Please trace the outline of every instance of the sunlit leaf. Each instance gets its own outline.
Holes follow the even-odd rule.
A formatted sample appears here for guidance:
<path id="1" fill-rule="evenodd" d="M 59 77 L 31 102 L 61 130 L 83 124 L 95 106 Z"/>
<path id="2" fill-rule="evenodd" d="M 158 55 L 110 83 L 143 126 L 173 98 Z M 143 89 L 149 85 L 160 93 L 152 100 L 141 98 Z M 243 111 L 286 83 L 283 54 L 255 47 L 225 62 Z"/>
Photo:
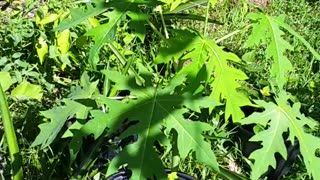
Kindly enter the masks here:
<path id="1" fill-rule="evenodd" d="M 59 18 L 59 15 L 57 14 L 50 14 L 48 15 L 42 19 L 39 23 L 39 24 L 43 25 L 51 23 L 55 21 Z"/>
<path id="2" fill-rule="evenodd" d="M 268 43 L 266 51 L 266 58 L 273 60 L 271 71 L 271 80 L 278 86 L 279 90 L 282 90 L 287 81 L 288 77 L 288 72 L 293 70 L 291 62 L 286 58 L 285 54 L 287 50 L 293 50 L 293 48 L 284 38 L 283 40 L 284 33 L 279 27 L 278 22 L 284 22 L 284 16 L 275 17 L 271 17 L 266 15 L 262 13 L 249 13 L 248 18 L 256 22 L 253 25 L 253 29 L 251 34 L 248 38 L 246 45 L 247 47 L 251 47 L 255 45 L 259 45 L 261 43 Z"/>
<path id="3" fill-rule="evenodd" d="M 283 133 L 289 132 L 288 140 L 294 145 L 295 138 L 299 140 L 301 154 L 302 154 L 305 165 L 309 174 L 311 174 L 314 179 L 320 179 L 320 172 L 313 167 L 320 167 L 320 158 L 316 156 L 316 152 L 320 147 L 320 138 L 316 137 L 311 134 L 306 132 L 306 128 L 314 129 L 318 123 L 300 113 L 300 103 L 295 103 L 291 106 L 288 101 L 287 94 L 281 93 L 279 98 L 276 99 L 276 104 L 272 102 L 267 102 L 260 100 L 255 101 L 257 104 L 265 109 L 263 112 L 259 113 L 256 112 L 241 121 L 242 124 L 259 124 L 267 128 L 263 131 L 260 131 L 249 140 L 252 141 L 261 142 L 262 148 L 252 152 L 249 158 L 255 160 L 252 166 L 251 179 L 257 179 L 268 170 L 269 165 L 275 168 L 276 164 L 275 153 L 279 153 L 285 160 L 287 157 L 287 151 L 283 139 Z"/>
<path id="4" fill-rule="evenodd" d="M 106 1 L 104 0 L 93 0 L 94 6 L 90 4 L 87 4 L 86 8 L 79 8 L 71 10 L 70 14 L 71 18 L 69 19 L 65 19 L 60 23 L 58 27 L 53 30 L 57 31 L 60 31 L 71 28 L 72 27 L 90 18 L 100 14 L 107 10 L 110 7 L 106 6 Z"/>
<path id="5" fill-rule="evenodd" d="M 37 85 L 34 85 L 26 81 L 24 81 L 20 83 L 16 88 L 12 90 L 11 95 L 12 96 L 20 100 L 29 99 L 35 99 L 39 101 L 40 101 L 43 95 L 42 89 L 41 86 Z"/>
<path id="6" fill-rule="evenodd" d="M 13 84 L 13 80 L 12 80 L 9 72 L 0 72 L 0 83 L 4 92 L 9 89 L 9 87 Z"/>
<path id="7" fill-rule="evenodd" d="M 50 120 L 50 122 L 41 124 L 39 125 L 40 131 L 40 132 L 32 144 L 32 146 L 42 145 L 41 146 L 41 148 L 44 148 L 48 146 L 53 142 L 63 126 L 65 124 L 66 120 L 73 118 L 75 115 L 76 119 L 80 114 L 80 117 L 82 117 L 81 114 L 86 113 L 88 112 L 89 108 L 81 104 L 71 100 L 65 99 L 64 101 L 65 105 L 63 106 L 57 107 L 50 110 L 44 111 L 41 112 L 42 115 Z"/>
<path id="8" fill-rule="evenodd" d="M 40 36 L 38 40 L 38 44 L 36 46 L 37 53 L 40 61 L 40 64 L 43 64 L 44 60 L 46 54 L 48 54 L 48 46 L 45 39 Z"/>
<path id="9" fill-rule="evenodd" d="M 64 54 L 68 52 L 70 48 L 71 44 L 70 46 L 70 31 L 67 29 L 61 32 L 58 32 L 56 36 L 57 40 L 57 47 L 61 54 Z"/>

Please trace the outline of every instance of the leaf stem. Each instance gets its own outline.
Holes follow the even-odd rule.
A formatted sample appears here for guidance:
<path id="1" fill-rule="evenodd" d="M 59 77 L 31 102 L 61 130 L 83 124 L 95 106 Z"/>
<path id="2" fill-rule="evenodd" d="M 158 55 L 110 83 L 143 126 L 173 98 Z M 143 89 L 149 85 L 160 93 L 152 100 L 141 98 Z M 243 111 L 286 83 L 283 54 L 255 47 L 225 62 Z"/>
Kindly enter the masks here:
<path id="1" fill-rule="evenodd" d="M 172 155 L 171 170 L 173 172 L 177 172 L 178 170 L 179 165 L 180 161 L 178 150 L 177 144 L 178 140 L 178 135 L 176 131 L 174 129 L 173 133 L 172 146 Z"/>
<path id="2" fill-rule="evenodd" d="M 110 48 L 119 60 L 123 66 L 125 70 L 126 63 L 127 61 L 125 59 L 116 48 L 112 43 L 108 43 L 109 48 Z M 132 66 L 128 66 L 130 67 L 125 71 L 121 73 L 127 73 L 132 74 L 136 77 L 140 84 L 143 84 L 144 83 L 143 80 L 142 81 L 138 74 Z"/>
<path id="3" fill-rule="evenodd" d="M 147 20 L 148 24 L 160 38 L 168 44 L 169 44 L 169 43 L 166 38 L 166 37 L 162 35 L 160 31 L 158 31 L 158 30 L 150 20 L 149 19 Z"/>
<path id="4" fill-rule="evenodd" d="M 253 24 L 248 24 L 250 25 L 247 25 L 243 27 L 228 34 L 214 41 L 217 43 L 218 43 L 236 34 L 251 27 L 252 25 Z"/>
<path id="5" fill-rule="evenodd" d="M 3 124 L 6 138 L 8 144 L 9 152 L 11 160 L 11 164 L 13 172 L 13 179 L 16 180 L 22 180 L 23 178 L 22 162 L 22 158 L 20 154 L 16 136 L 12 120 L 9 112 L 8 105 L 5 95 L 2 88 L 1 83 L 0 85 L 0 106 L 2 117 Z"/>
<path id="6" fill-rule="evenodd" d="M 166 26 L 163 15 L 162 6 L 160 6 L 160 15 L 162 24 L 164 29 L 165 37 L 167 39 L 169 39 L 169 36 Z"/>
<path id="7" fill-rule="evenodd" d="M 210 1 L 207 2 L 206 13 L 205 20 L 204 31 L 204 35 L 206 38 L 208 34 L 207 30 L 208 32 L 208 23 L 209 15 L 210 5 Z"/>

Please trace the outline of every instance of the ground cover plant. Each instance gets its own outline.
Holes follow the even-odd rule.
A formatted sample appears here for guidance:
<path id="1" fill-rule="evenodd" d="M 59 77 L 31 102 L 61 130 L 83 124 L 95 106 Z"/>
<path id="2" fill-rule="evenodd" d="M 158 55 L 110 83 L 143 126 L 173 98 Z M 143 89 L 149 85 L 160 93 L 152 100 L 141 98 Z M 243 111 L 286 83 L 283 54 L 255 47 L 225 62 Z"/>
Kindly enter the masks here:
<path id="1" fill-rule="evenodd" d="M 179 179 L 177 172 L 184 172 L 198 179 L 277 179 L 282 177 L 289 179 L 320 179 L 320 168 L 319 109 L 319 39 L 317 35 L 319 27 L 319 2 L 304 1 L 300 4 L 283 0 L 272 1 L 162 0 L 93 0 L 84 2 L 36 1 L 16 1 L 1 4 L 0 50 L 1 148 L 1 178 L 25 179 L 106 179 L 117 171 L 127 172 L 131 179 Z M 315 11 L 315 15 L 307 14 Z"/>

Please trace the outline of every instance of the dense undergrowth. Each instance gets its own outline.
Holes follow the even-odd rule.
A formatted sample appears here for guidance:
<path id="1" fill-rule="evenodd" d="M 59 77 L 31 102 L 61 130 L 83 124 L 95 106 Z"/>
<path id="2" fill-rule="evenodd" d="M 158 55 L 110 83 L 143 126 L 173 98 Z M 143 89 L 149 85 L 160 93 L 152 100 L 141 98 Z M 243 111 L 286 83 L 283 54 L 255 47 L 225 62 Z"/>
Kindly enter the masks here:
<path id="1" fill-rule="evenodd" d="M 266 6 L 260 6 L 244 0 L 233 1 L 199 0 L 129 0 L 93 0 L 89 2 L 50 1 L 45 2 L 27 0 L 0 4 L 0 86 L 4 92 L 1 96 L 1 125 L 0 172 L 1 178 L 28 179 L 104 179 L 120 169 L 128 169 L 132 171 L 131 179 L 177 179 L 177 171 L 184 172 L 198 179 L 276 179 L 282 177 L 286 179 L 320 179 L 320 164 L 319 101 L 320 3 L 316 1 L 303 1 L 275 0 Z M 165 168 L 174 172 L 166 176 Z"/>

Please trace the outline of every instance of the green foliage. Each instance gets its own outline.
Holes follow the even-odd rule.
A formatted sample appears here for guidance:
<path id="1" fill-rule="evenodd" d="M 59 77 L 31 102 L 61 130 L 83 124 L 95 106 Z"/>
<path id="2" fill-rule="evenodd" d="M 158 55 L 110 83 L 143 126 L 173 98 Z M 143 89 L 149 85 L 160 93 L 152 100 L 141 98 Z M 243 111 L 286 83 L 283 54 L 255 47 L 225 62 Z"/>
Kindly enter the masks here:
<path id="1" fill-rule="evenodd" d="M 174 93 L 174 89 L 179 85 L 183 83 L 184 77 L 173 78 L 167 86 L 162 89 L 160 84 L 153 88 L 148 79 L 146 79 L 146 88 L 142 88 L 132 83 L 129 77 L 122 76 L 118 73 L 108 72 L 107 75 L 111 80 L 116 82 L 117 89 L 122 90 L 130 90 L 131 94 L 138 99 L 132 104 L 126 106 L 134 108 L 126 109 L 120 113 L 127 112 L 123 116 L 130 119 L 139 121 L 137 124 L 127 129 L 121 137 L 125 137 L 134 134 L 138 134 L 138 141 L 131 145 L 129 145 L 111 162 L 109 171 L 115 171 L 121 164 L 128 163 L 128 168 L 133 168 L 133 179 L 145 179 L 148 177 L 152 177 L 155 172 L 156 177 L 161 177 L 163 170 L 161 163 L 153 149 L 154 141 L 160 141 L 164 138 L 160 128 L 163 123 L 169 133 L 174 129 L 178 134 L 177 144 L 181 158 L 184 160 L 190 151 L 195 151 L 197 160 L 202 163 L 209 165 L 213 169 L 218 170 L 218 165 L 214 154 L 210 149 L 210 144 L 204 141 L 204 137 L 200 137 L 202 132 L 212 130 L 212 127 L 205 123 L 188 121 L 183 118 L 183 114 L 188 111 L 184 106 L 193 110 L 200 111 L 199 107 L 214 107 L 216 104 L 208 98 L 192 96 L 187 94 L 181 95 Z M 211 162 L 206 160 L 211 158 Z M 142 111 L 144 113 L 135 113 Z M 112 113 L 112 108 L 109 112 Z"/>
<path id="2" fill-rule="evenodd" d="M 192 62 L 182 68 L 179 72 L 179 74 L 188 74 L 188 80 L 192 90 L 196 90 L 200 84 L 201 81 L 205 81 L 206 85 L 209 82 L 212 90 L 210 96 L 214 100 L 219 102 L 226 100 L 226 106 L 225 117 L 226 121 L 232 114 L 234 123 L 238 121 L 245 116 L 239 107 L 249 105 L 251 104 L 248 98 L 242 93 L 237 90 L 241 85 L 236 81 L 248 79 L 245 73 L 240 70 L 228 65 L 227 61 L 239 62 L 240 60 L 235 54 L 226 52 L 213 41 L 187 31 L 176 31 L 176 36 L 169 42 L 169 46 L 161 48 L 155 63 L 159 63 L 168 62 L 172 56 L 175 61 L 182 60 L 178 58 L 184 53 L 183 59 L 191 58 Z M 204 65 L 207 73 L 201 72 Z M 212 81 L 211 74 L 213 74 L 213 79 Z"/>
<path id="3" fill-rule="evenodd" d="M 285 160 L 287 157 L 287 153 L 285 145 L 283 141 L 283 134 L 288 132 L 288 139 L 293 145 L 296 138 L 298 139 L 300 144 L 300 149 L 308 172 L 315 178 L 320 177 L 319 172 L 312 167 L 319 167 L 319 157 L 315 156 L 316 151 L 320 146 L 320 139 L 305 131 L 316 128 L 314 127 L 319 124 L 311 119 L 307 118 L 302 114 L 300 112 L 301 103 L 295 103 L 291 106 L 288 101 L 288 96 L 282 92 L 276 100 L 276 104 L 271 102 L 267 102 L 259 100 L 255 101 L 256 104 L 265 109 L 263 112 L 259 113 L 256 112 L 241 121 L 241 124 L 257 124 L 267 128 L 264 130 L 259 132 L 249 140 L 251 141 L 262 142 L 262 148 L 255 151 L 249 157 L 255 160 L 252 168 L 251 179 L 257 179 L 267 170 L 269 165 L 275 168 L 276 166 L 275 153 L 279 153 Z"/>
<path id="4" fill-rule="evenodd" d="M 293 179 L 299 177 L 319 179 L 319 135 L 318 122 L 320 84 L 318 42 L 315 26 L 320 18 L 310 17 L 307 12 L 316 12 L 320 4 L 314 3 L 311 10 L 311 5 L 305 2 L 293 14 L 287 13 L 290 9 L 284 8 L 286 0 L 275 2 L 273 7 L 257 7 L 242 1 L 190 0 L 121 0 L 95 0 L 88 2 L 51 1 L 43 5 L 35 0 L 1 6 L 0 21 L 5 25 L 0 27 L 0 84 L 4 89 L 13 118 L 11 130 L 15 130 L 23 159 L 25 177 L 33 179 L 41 176 L 50 179 L 98 179 L 107 177 L 121 168 L 133 170 L 132 179 L 165 178 L 164 168 L 170 168 L 172 172 L 167 178 L 177 178 L 177 171 L 184 171 L 200 179 L 259 179 L 273 168 L 277 168 L 278 155 L 287 158 L 287 144 L 299 141 L 300 158 L 296 159 L 294 169 L 285 178 Z M 7 147 L 11 142 L 0 143 L 0 154 L 9 162 Z M 0 173 L 1 179 L 11 177 L 11 166 L 6 166 Z M 246 144 L 261 145 L 258 149 L 246 146 Z M 248 130 L 250 138 L 240 130 Z M 309 7 L 303 14 L 301 8 Z M 3 123 L 5 129 L 9 128 Z"/>

